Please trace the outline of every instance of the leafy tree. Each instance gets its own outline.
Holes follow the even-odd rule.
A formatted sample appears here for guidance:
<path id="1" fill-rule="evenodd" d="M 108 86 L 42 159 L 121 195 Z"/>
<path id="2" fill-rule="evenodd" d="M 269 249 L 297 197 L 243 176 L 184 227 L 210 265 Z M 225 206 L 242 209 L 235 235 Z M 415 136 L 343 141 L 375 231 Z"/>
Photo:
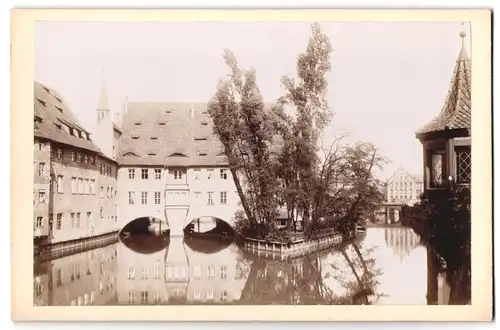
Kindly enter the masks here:
<path id="1" fill-rule="evenodd" d="M 228 79 L 219 81 L 216 92 L 208 107 L 208 111 L 214 123 L 214 130 L 224 147 L 233 178 L 244 212 L 238 214 L 237 232 L 254 237 L 290 238 L 292 226 L 296 229 L 298 217 L 302 216 L 307 236 L 324 225 L 331 227 L 335 224 L 346 234 L 352 229 L 358 219 L 371 213 L 382 196 L 372 170 L 383 163 L 383 159 L 372 144 L 361 143 L 348 147 L 341 145 L 342 136 L 328 148 L 320 147 L 324 154 L 323 160 L 318 154 L 318 141 L 333 115 L 325 99 L 328 85 L 326 74 L 331 70 L 330 59 L 332 47 L 328 38 L 321 30 L 319 24 L 312 24 L 312 33 L 305 52 L 297 58 L 297 78 L 282 77 L 285 93 L 273 107 L 265 107 L 256 82 L 256 73 L 254 69 L 244 70 L 240 69 L 233 53 L 226 49 L 223 57 L 229 68 Z M 290 219 L 286 235 L 276 230 L 275 221 L 279 207 L 286 207 Z M 291 106 L 296 110 L 294 115 L 286 114 L 285 106 Z"/>
<path id="2" fill-rule="evenodd" d="M 314 228 L 333 227 L 349 236 L 358 222 L 373 215 L 378 205 L 382 202 L 384 197 L 380 187 L 382 183 L 374 176 L 373 169 L 382 167 L 387 160 L 380 155 L 373 144 L 360 142 L 352 146 L 340 146 L 341 136 L 327 149 L 322 148 L 325 154 L 320 173 L 317 178 L 316 185 L 314 209 L 315 214 L 312 225 L 313 233 Z M 321 224 L 317 219 L 326 219 Z"/>
<path id="3" fill-rule="evenodd" d="M 319 134 L 330 121 L 332 113 L 327 104 L 326 95 L 328 83 L 326 75 L 331 69 L 330 58 L 332 47 L 328 36 L 322 32 L 319 24 L 315 23 L 312 26 L 312 33 L 305 52 L 299 55 L 297 62 L 297 78 L 283 77 L 282 83 L 286 91 L 285 95 L 278 100 L 281 105 L 289 104 L 294 106 L 297 114 L 293 132 L 296 136 L 293 157 L 297 171 L 299 194 L 295 192 L 294 197 L 298 199 L 298 207 L 303 213 L 304 222 L 309 221 L 313 205 L 314 183 L 318 165 L 317 146 L 317 141 Z"/>
<path id="4" fill-rule="evenodd" d="M 264 103 L 256 82 L 256 74 L 255 69 L 241 70 L 234 55 L 230 50 L 226 50 L 223 58 L 230 69 L 229 80 L 220 82 L 214 97 L 208 107 L 208 112 L 214 122 L 215 133 L 223 144 L 233 178 L 246 215 L 252 225 L 262 224 L 266 227 L 274 226 L 278 206 L 276 191 L 278 184 L 275 173 L 276 167 L 271 154 L 271 148 L 275 134 L 274 114 L 264 107 Z"/>

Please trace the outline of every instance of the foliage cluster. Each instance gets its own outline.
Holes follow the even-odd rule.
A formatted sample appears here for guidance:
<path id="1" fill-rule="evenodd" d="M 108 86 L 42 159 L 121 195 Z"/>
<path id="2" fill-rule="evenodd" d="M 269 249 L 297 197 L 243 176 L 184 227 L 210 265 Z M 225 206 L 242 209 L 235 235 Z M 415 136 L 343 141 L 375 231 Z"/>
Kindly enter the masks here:
<path id="1" fill-rule="evenodd" d="M 323 131 L 331 121 L 333 113 L 329 107 L 326 98 L 328 83 L 327 75 L 331 69 L 330 59 L 332 48 L 329 38 L 321 29 L 319 25 L 315 23 L 305 52 L 297 57 L 297 77 L 283 77 L 281 81 L 285 93 L 272 106 L 266 105 L 258 87 L 255 68 L 245 69 L 240 68 L 234 54 L 229 50 L 225 50 L 223 57 L 229 69 L 227 78 L 219 80 L 215 94 L 209 103 L 208 112 L 214 123 L 214 132 L 222 144 L 243 210 L 236 215 L 236 231 L 242 235 L 261 238 L 290 239 L 297 228 L 299 219 L 303 221 L 303 230 L 308 236 L 322 228 L 337 226 L 344 233 L 350 233 L 358 220 L 373 213 L 375 207 L 382 199 L 381 185 L 373 175 L 374 168 L 382 166 L 385 160 L 371 143 L 360 143 L 350 146 L 343 145 L 341 136 L 328 146 L 324 146 Z M 276 221 L 280 210 L 286 210 L 288 221 L 286 230 L 277 230 Z"/>

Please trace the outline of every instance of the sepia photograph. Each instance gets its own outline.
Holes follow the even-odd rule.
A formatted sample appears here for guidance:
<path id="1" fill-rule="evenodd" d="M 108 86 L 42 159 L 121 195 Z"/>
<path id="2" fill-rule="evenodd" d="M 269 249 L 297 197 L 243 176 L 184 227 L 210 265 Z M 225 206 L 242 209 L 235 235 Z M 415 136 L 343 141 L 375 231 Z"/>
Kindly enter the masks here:
<path id="1" fill-rule="evenodd" d="M 94 306 L 244 306 L 281 305 L 469 306 L 474 303 L 472 277 L 491 268 L 475 269 L 472 265 L 471 187 L 476 184 L 473 167 L 489 169 L 473 162 L 472 150 L 492 156 L 484 144 L 472 149 L 478 130 L 472 131 L 474 27 L 470 20 L 414 21 L 353 21 L 312 19 L 292 21 L 167 21 L 102 21 L 40 20 L 33 23 L 33 119 L 32 236 L 33 282 L 21 284 L 32 287 L 33 307 Z M 483 107 L 480 111 L 491 119 L 491 110 Z M 483 218 L 486 228 L 491 228 L 491 218 Z M 30 111 L 22 119 L 29 126 Z"/>

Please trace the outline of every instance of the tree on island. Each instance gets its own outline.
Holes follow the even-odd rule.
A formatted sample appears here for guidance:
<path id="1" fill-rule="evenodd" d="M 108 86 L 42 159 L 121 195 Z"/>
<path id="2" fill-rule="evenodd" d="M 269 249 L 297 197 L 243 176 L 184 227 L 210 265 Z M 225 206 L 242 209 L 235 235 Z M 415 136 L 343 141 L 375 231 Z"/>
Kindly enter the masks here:
<path id="1" fill-rule="evenodd" d="M 381 200 L 382 194 L 377 188 L 377 182 L 373 175 L 373 169 L 382 165 L 383 159 L 372 144 L 360 143 L 353 146 L 341 146 L 341 138 L 337 139 L 327 148 L 320 147 L 324 154 L 322 159 L 318 153 L 320 140 L 324 129 L 331 121 L 333 114 L 326 101 L 328 82 L 326 76 L 331 69 L 330 58 L 332 47 L 327 35 L 322 32 L 319 24 L 315 23 L 305 52 L 297 58 L 297 78 L 283 77 L 281 81 L 286 93 L 272 106 L 265 106 L 256 81 L 256 71 L 252 68 L 245 70 L 240 68 L 232 51 L 225 50 L 223 57 L 229 69 L 228 78 L 219 82 L 215 94 L 208 106 L 208 112 L 214 123 L 214 133 L 222 143 L 243 210 L 236 214 L 236 231 L 260 238 L 279 238 L 284 232 L 276 229 L 276 221 L 279 210 L 285 208 L 288 215 L 288 232 L 295 231 L 299 217 L 303 219 L 305 235 L 309 235 L 319 229 L 336 226 L 344 232 L 348 233 L 359 218 L 373 211 L 376 203 Z M 295 109 L 294 116 L 286 112 L 286 106 Z"/>
<path id="2" fill-rule="evenodd" d="M 224 60 L 230 69 L 229 80 L 219 82 L 215 95 L 208 105 L 208 112 L 214 122 L 214 132 L 219 138 L 224 147 L 234 182 L 246 216 L 252 225 L 263 224 L 269 231 L 274 226 L 278 208 L 277 195 L 276 191 L 278 184 L 276 174 L 276 163 L 271 150 L 275 135 L 273 114 L 265 109 L 262 97 L 256 83 L 256 74 L 254 69 L 244 70 L 240 69 L 234 54 L 227 49 L 224 53 Z"/>
<path id="3" fill-rule="evenodd" d="M 326 98 L 328 84 L 327 75 L 331 71 L 330 57 L 333 49 L 328 36 L 322 32 L 319 24 L 315 23 L 311 25 L 312 33 L 305 52 L 299 55 L 297 61 L 297 78 L 284 76 L 281 81 L 286 91 L 285 95 L 277 101 L 282 105 L 292 105 L 296 111 L 296 119 L 291 122 L 293 135 L 294 152 L 290 155 L 294 162 L 294 171 L 297 175 L 296 189 L 298 188 L 298 193 L 295 200 L 297 204 L 291 207 L 301 211 L 304 224 L 308 229 L 310 221 L 318 220 L 313 218 L 314 212 L 315 187 L 318 174 L 319 158 L 317 153 L 319 136 L 331 120 L 333 113 L 329 107 Z"/>

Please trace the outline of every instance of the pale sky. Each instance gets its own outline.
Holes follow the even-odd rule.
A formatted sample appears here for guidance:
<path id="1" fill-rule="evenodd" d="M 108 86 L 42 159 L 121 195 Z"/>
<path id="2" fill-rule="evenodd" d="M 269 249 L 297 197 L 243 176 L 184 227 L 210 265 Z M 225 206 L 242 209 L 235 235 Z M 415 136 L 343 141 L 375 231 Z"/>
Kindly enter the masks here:
<path id="1" fill-rule="evenodd" d="M 207 102 L 213 95 L 218 79 L 224 76 L 227 70 L 222 58 L 223 49 L 227 47 L 233 51 L 242 67 L 255 67 L 257 74 L 257 82 L 265 101 L 274 101 L 284 93 L 279 78 L 284 75 L 295 75 L 297 55 L 305 50 L 311 32 L 309 23 L 198 22 L 95 22 L 38 22 L 35 31 L 35 79 L 61 93 L 84 127 L 93 129 L 104 73 L 110 107 L 113 112 L 121 110 L 125 96 L 131 101 L 166 101 Z M 329 37 L 334 49 L 331 59 L 332 69 L 328 77 L 328 103 L 335 113 L 331 125 L 324 132 L 330 136 L 346 133 L 350 134 L 349 141 L 368 141 L 374 143 L 391 162 L 385 169 L 384 177 L 390 175 L 395 168 L 401 165 L 413 173 L 422 173 L 422 148 L 414 133 L 439 113 L 443 104 L 461 44 L 460 32 L 462 27 L 460 22 L 432 23 L 419 22 L 383 23 L 372 22 L 340 23 L 322 23 L 321 28 Z M 464 43 L 469 51 L 470 26 L 466 23 L 464 29 L 468 33 Z"/>

